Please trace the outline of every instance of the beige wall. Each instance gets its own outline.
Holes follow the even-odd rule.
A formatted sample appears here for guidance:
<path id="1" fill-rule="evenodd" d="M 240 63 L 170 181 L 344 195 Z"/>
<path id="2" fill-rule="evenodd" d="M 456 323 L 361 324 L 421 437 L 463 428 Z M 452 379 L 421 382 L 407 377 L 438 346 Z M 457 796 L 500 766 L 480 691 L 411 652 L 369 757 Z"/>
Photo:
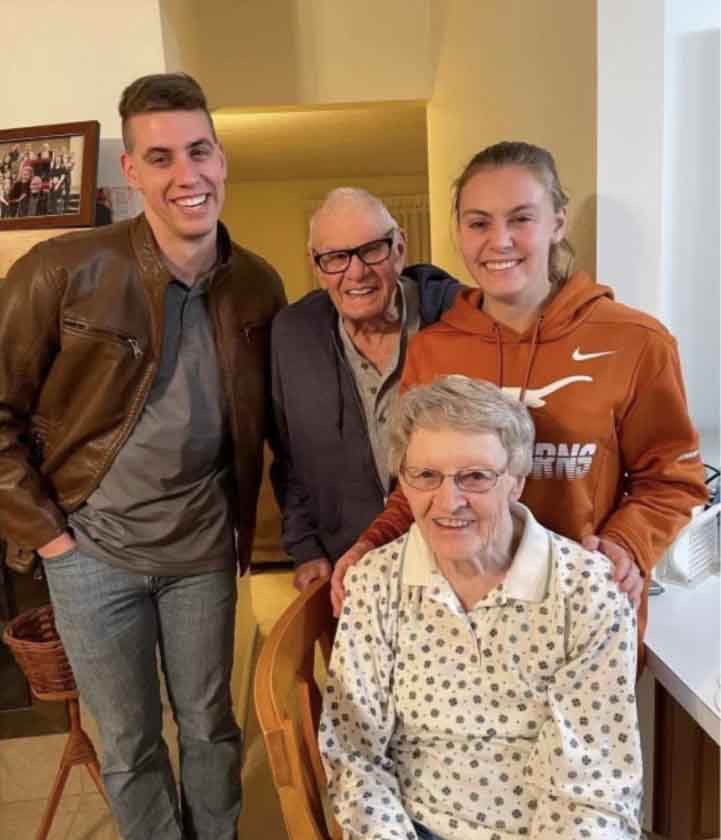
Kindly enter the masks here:
<path id="1" fill-rule="evenodd" d="M 5 75 L 0 97 L 3 127 L 92 118 L 99 119 L 102 127 L 101 166 L 103 183 L 121 182 L 115 162 L 119 149 L 105 144 L 120 135 L 115 103 L 123 86 L 139 74 L 181 67 L 195 73 L 207 85 L 212 105 L 262 105 L 429 98 L 429 176 L 434 260 L 454 271 L 463 271 L 450 239 L 449 186 L 467 158 L 484 145 L 508 137 L 524 138 L 548 146 L 556 155 L 563 180 L 571 194 L 571 235 L 582 266 L 595 267 L 596 0 L 370 0 L 362 4 L 338 3 L 333 0 L 266 0 L 262 3 L 239 3 L 231 0 L 128 0 L 120 16 L 101 4 L 81 0 L 69 6 L 59 0 L 33 0 L 32 28 L 5 44 Z M 7 19 L 27 20 L 27 5 L 19 0 L 5 0 Z"/>
<path id="2" fill-rule="evenodd" d="M 378 195 L 403 195 L 427 192 L 428 182 L 424 175 L 413 176 L 392 176 L 358 179 L 315 179 L 284 181 L 242 182 L 228 184 L 223 219 L 229 228 L 234 240 L 261 255 L 274 265 L 283 278 L 289 300 L 296 300 L 313 287 L 308 273 L 306 254 L 307 231 L 306 226 L 306 201 L 320 199 L 330 190 L 338 186 L 349 185 L 362 187 Z"/>
<path id="3" fill-rule="evenodd" d="M 227 58 L 217 68 L 225 67 L 224 85 L 232 83 L 237 104 L 278 102 L 277 96 L 286 96 L 285 102 L 313 101 L 320 103 L 412 96 L 428 97 L 428 160 L 433 260 L 462 277 L 466 274 L 452 240 L 450 217 L 450 185 L 468 158 L 482 147 L 502 139 L 525 139 L 548 147 L 557 159 L 563 184 L 570 194 L 570 237 L 577 251 L 577 265 L 593 270 L 595 265 L 596 175 L 596 0 L 429 0 L 395 0 L 369 8 L 344 7 L 343 12 L 328 0 L 272 0 L 270 8 L 285 15 L 277 49 L 266 44 L 265 11 L 242 9 L 246 24 L 258 23 L 254 49 L 262 54 L 251 68 L 227 67 Z M 225 217 L 246 227 L 262 253 L 275 253 L 294 297 L 302 292 L 305 272 L 297 245 L 305 238 L 298 230 L 300 215 L 288 220 L 295 244 L 291 250 L 277 247 L 275 222 L 260 229 L 253 211 L 231 207 Z M 273 219 L 288 218 L 289 202 L 298 201 L 277 184 L 261 190 L 263 203 L 273 203 Z M 391 22 L 386 32 L 408 36 L 396 39 L 396 52 L 384 34 L 373 34 L 380 19 Z M 280 82 L 278 67 L 296 66 L 295 86 Z M 264 69 L 271 49 L 278 60 L 273 75 Z M 232 93 L 217 87 L 222 99 Z"/>
<path id="4" fill-rule="evenodd" d="M 360 2 L 340 2 L 336 0 L 296 0 L 299 11 L 299 55 L 301 59 L 302 83 L 300 93 L 305 102 L 338 102 L 425 99 L 430 95 L 432 84 L 431 43 L 431 0 L 364 0 Z"/>
<path id="5" fill-rule="evenodd" d="M 228 0 L 159 0 L 167 65 L 169 70 L 183 70 L 196 77 L 203 86 L 212 108 L 230 105 L 263 105 L 294 104 L 299 102 L 298 89 L 297 29 L 295 0 L 267 0 L 248 2 Z"/>
<path id="6" fill-rule="evenodd" d="M 571 195 L 570 238 L 577 251 L 577 265 L 595 270 L 596 169 L 596 0 L 446 0 L 434 4 L 434 22 L 436 66 L 434 87 L 428 110 L 429 172 L 433 261 L 465 278 L 467 274 L 452 242 L 450 220 L 450 186 L 475 151 L 503 139 L 522 139 L 547 147 L 555 155 L 563 185 Z"/>
<path id="7" fill-rule="evenodd" d="M 33 0 L 31 17 L 22 0 L 4 0 L 5 18 L 33 22 L 4 44 L 4 82 L 0 89 L 0 111 L 4 127 L 99 118 L 104 139 L 120 136 L 115 104 L 123 85 L 140 74 L 181 67 L 196 73 L 207 86 L 212 105 L 261 105 L 429 98 L 429 168 L 434 259 L 450 269 L 461 270 L 449 233 L 449 187 L 465 160 L 478 148 L 505 137 L 522 137 L 548 146 L 556 155 L 564 182 L 572 196 L 571 232 L 582 266 L 595 266 L 596 1 L 588 0 L 370 0 L 360 5 L 329 0 L 266 0 L 262 3 L 238 3 L 234 0 L 127 0 L 121 15 L 91 0 L 79 0 L 69 6 L 60 0 Z M 108 154 L 116 159 L 118 148 L 101 153 L 101 169 Z"/>
<path id="8" fill-rule="evenodd" d="M 228 0 L 159 0 L 168 69 L 183 69 L 197 77 L 205 87 L 211 106 L 264 106 L 428 98 L 432 85 L 430 16 L 431 0 L 365 0 L 361 3 L 333 0 L 264 0 L 258 3 Z"/>

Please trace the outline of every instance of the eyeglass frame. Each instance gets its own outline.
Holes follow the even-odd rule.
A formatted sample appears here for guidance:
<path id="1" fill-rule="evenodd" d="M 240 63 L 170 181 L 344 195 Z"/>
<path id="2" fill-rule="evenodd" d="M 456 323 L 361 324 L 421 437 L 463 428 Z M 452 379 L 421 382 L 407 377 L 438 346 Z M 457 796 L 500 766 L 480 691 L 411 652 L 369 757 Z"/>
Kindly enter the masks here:
<path id="1" fill-rule="evenodd" d="M 423 488 L 414 485 L 408 480 L 407 471 L 408 466 L 403 460 L 399 471 L 401 476 L 408 485 L 419 492 L 431 492 L 439 490 L 442 486 L 445 478 L 452 478 L 455 486 L 459 490 L 463 493 L 470 493 L 475 495 L 479 495 L 487 493 L 493 490 L 497 485 L 500 478 L 508 472 L 508 464 L 500 471 L 488 468 L 471 467 L 456 471 L 455 473 L 446 473 L 426 467 L 413 468 L 433 473 L 437 476 L 440 476 L 440 480 L 436 486 Z M 462 487 L 459 483 L 459 476 L 470 472 L 475 472 L 492 473 L 494 477 L 493 484 L 484 490 L 472 490 Z"/>
<path id="2" fill-rule="evenodd" d="M 322 273 L 329 275 L 334 275 L 341 274 L 348 270 L 354 255 L 366 266 L 371 267 L 382 263 L 389 259 L 393 251 L 393 245 L 398 227 L 393 227 L 386 236 L 365 242 L 354 248 L 348 249 L 339 249 L 323 252 L 316 252 L 313 248 L 312 255 L 313 261 Z M 369 246 L 381 242 L 385 242 L 388 246 L 388 254 L 381 259 L 370 263 L 365 260 L 360 252 Z M 320 261 L 326 256 L 345 254 L 348 259 L 347 264 L 341 269 L 333 271 L 329 271 L 323 268 Z"/>

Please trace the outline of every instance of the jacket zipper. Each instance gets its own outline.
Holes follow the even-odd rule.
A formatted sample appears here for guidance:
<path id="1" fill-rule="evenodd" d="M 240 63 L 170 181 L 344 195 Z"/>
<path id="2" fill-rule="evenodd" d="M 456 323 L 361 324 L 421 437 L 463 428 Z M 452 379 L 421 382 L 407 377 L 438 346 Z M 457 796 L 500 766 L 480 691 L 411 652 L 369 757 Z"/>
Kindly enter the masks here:
<path id="1" fill-rule="evenodd" d="M 267 321 L 262 322 L 248 323 L 242 325 L 241 329 L 244 336 L 247 344 L 251 344 L 252 341 L 251 336 L 251 331 L 259 328 L 266 325 Z"/>
<path id="2" fill-rule="evenodd" d="M 97 330 L 97 334 L 103 335 L 129 347 L 137 359 L 143 355 L 150 358 L 145 364 L 141 380 L 129 403 L 128 414 L 117 435 L 98 467 L 94 477 L 84 492 L 65 500 L 70 510 L 75 510 L 93 494 L 107 473 L 118 452 L 127 440 L 143 409 L 157 369 L 157 363 L 152 359 L 154 333 L 150 330 L 148 347 L 151 353 L 144 353 L 137 339 L 127 335 Z M 147 283 L 143 283 L 143 295 L 152 319 L 157 322 L 161 335 L 163 328 L 163 308 L 158 312 L 154 306 L 154 301 L 149 291 Z M 71 318 L 64 318 L 63 323 L 75 329 L 79 335 L 88 334 L 94 331 L 87 322 Z M 143 267 L 141 260 L 140 267 L 142 277 Z"/>
<path id="3" fill-rule="evenodd" d="M 110 465 L 115 459 L 118 452 L 126 442 L 136 423 L 144 406 L 157 370 L 157 364 L 151 361 L 147 365 L 140 383 L 131 403 L 133 410 L 126 420 L 117 439 L 107 453 L 81 502 L 87 500 L 97 488 L 107 473 Z M 69 318 L 62 320 L 64 324 L 77 330 L 77 334 L 95 334 L 111 338 L 119 343 L 128 345 L 136 358 L 142 356 L 143 352 L 137 339 L 123 334 L 100 330 L 91 327 L 85 322 Z M 148 299 L 149 310 L 152 314 L 152 299 Z M 75 499 L 69 499 L 68 504 L 75 505 Z M 163 327 L 161 309 L 160 320 L 161 332 Z M 150 297 L 145 290 L 146 299 Z"/>
<path id="4" fill-rule="evenodd" d="M 134 357 L 139 359 L 142 355 L 142 350 L 137 339 L 119 332 L 92 327 L 83 321 L 67 318 L 63 320 L 63 326 L 67 327 L 69 331 L 80 335 L 89 336 L 95 336 L 108 339 L 129 347 Z"/>

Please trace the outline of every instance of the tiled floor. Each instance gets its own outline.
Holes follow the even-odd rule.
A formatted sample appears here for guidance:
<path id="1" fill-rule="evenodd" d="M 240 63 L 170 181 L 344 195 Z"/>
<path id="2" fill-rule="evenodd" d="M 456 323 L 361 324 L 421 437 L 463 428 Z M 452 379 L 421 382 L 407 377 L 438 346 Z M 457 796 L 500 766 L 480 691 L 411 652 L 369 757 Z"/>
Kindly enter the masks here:
<path id="1" fill-rule="evenodd" d="M 65 734 L 0 741 L 0 840 L 34 840 L 46 805 L 46 798 L 51 787 L 66 738 Z M 244 777 L 244 808 L 239 825 L 241 838 L 262 838 L 266 840 L 285 840 L 286 836 L 255 716 L 250 702 L 246 731 Z M 72 769 L 48 840 L 120 840 L 107 807 L 84 768 Z M 294 597 L 290 572 L 266 572 L 253 577 L 251 584 L 251 600 L 262 636 Z M 172 760 L 176 763 L 175 728 L 171 718 L 167 713 L 165 730 Z M 97 746 L 96 729 L 88 714 L 83 715 L 83 724 Z"/>

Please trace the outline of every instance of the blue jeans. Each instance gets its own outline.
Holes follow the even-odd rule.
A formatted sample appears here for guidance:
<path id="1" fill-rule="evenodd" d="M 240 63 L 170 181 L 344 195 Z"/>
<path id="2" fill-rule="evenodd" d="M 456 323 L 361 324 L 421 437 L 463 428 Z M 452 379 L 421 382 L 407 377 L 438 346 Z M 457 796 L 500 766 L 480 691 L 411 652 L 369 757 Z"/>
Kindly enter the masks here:
<path id="1" fill-rule="evenodd" d="M 148 577 L 111 566 L 76 550 L 44 562 L 58 629 L 83 699 L 97 721 L 103 745 L 102 775 L 121 834 L 127 840 L 236 840 L 241 801 L 241 735 L 231 707 L 230 682 L 233 653 L 236 592 L 235 570 L 180 577 Z M 178 799 L 167 747 L 162 737 L 162 710 L 156 656 L 158 650 L 179 735 L 181 806 Z"/>

